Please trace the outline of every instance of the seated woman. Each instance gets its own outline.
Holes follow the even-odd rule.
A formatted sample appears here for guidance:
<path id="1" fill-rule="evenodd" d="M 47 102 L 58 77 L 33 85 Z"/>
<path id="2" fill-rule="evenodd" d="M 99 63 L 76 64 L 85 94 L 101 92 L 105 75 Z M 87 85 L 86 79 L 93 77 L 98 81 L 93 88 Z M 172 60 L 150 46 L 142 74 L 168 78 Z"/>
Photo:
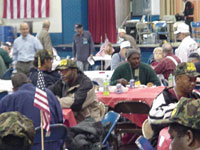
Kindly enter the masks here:
<path id="1" fill-rule="evenodd" d="M 100 56 L 104 57 L 106 55 L 112 55 L 113 51 L 114 53 L 114 48 L 113 48 L 111 43 L 110 42 L 106 42 L 108 43 L 104 43 L 100 48 L 100 50 L 96 55 L 96 56 Z"/>
<path id="2" fill-rule="evenodd" d="M 162 47 L 156 47 L 153 52 L 153 59 L 151 63 L 151 67 L 154 68 L 155 68 L 159 61 L 164 57 Z"/>
<path id="3" fill-rule="evenodd" d="M 60 79 L 60 76 L 58 72 L 56 71 L 52 71 L 52 68 L 53 56 L 51 52 L 52 51 L 44 50 L 39 50 L 35 55 L 33 64 L 34 66 L 35 67 L 31 68 L 29 77 L 34 85 L 36 86 L 37 84 L 38 73 L 38 69 L 40 69 L 43 73 L 45 84 L 46 87 L 48 87 L 53 84 L 58 80 Z"/>
<path id="4" fill-rule="evenodd" d="M 107 38 L 105 42 L 100 48 L 100 51 L 95 55 L 98 56 L 102 57 L 111 56 L 113 54 L 115 50 L 114 49 L 112 46 L 112 45 L 108 40 Z M 104 65 L 104 69 L 106 70 L 110 65 L 110 61 L 108 60 L 103 61 L 105 62 Z M 100 68 L 99 64 L 95 69 L 95 70 L 99 70 Z"/>

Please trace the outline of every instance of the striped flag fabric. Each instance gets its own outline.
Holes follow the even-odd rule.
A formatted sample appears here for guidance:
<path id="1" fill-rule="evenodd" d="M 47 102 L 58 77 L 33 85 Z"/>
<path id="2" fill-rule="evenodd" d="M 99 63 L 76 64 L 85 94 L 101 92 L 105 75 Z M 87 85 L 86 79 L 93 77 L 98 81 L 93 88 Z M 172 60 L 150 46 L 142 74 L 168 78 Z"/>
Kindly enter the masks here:
<path id="1" fill-rule="evenodd" d="M 41 110 L 42 110 L 43 116 L 42 114 L 43 120 L 42 118 L 43 122 L 43 128 L 48 132 L 46 133 L 50 133 L 50 122 L 51 118 L 49 105 L 48 102 L 47 95 L 45 91 L 45 86 L 43 74 L 39 69 L 38 74 L 38 78 L 37 82 L 35 95 L 34 100 L 34 106 Z"/>
<path id="2" fill-rule="evenodd" d="M 8 19 L 17 19 L 34 18 L 44 18 L 49 17 L 50 5 L 50 0 L 4 0 L 4 7 L 3 14 L 3 18 Z"/>

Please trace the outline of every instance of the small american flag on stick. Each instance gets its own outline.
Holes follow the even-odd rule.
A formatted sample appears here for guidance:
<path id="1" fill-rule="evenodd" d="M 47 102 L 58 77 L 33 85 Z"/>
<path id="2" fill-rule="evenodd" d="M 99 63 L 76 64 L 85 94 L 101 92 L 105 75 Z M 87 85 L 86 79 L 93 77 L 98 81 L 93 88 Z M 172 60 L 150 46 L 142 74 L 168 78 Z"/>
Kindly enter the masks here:
<path id="1" fill-rule="evenodd" d="M 45 86 L 43 74 L 39 69 L 38 74 L 38 78 L 37 82 L 35 95 L 34 102 L 34 106 L 41 110 L 42 110 L 42 118 L 43 118 L 42 120 L 43 128 L 48 132 L 46 133 L 50 133 L 50 122 L 51 118 L 49 106 L 46 92 L 45 91 Z"/>

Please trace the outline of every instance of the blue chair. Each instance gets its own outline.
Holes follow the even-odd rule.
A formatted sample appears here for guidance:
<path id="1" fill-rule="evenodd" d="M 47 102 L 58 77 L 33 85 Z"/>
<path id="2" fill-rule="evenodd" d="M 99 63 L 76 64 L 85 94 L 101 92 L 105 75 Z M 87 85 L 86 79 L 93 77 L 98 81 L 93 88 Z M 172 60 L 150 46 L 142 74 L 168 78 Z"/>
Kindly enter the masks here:
<path id="1" fill-rule="evenodd" d="M 141 136 L 138 138 L 137 139 L 135 142 L 139 149 L 140 150 L 153 150 L 154 149 L 151 144 L 145 137 Z"/>
<path id="2" fill-rule="evenodd" d="M 193 39 L 197 42 L 200 42 L 200 22 L 191 22 L 192 34 Z"/>
<path id="3" fill-rule="evenodd" d="M 44 149 L 47 150 L 63 150 L 63 146 L 66 138 L 67 136 L 67 130 L 65 126 L 66 125 L 60 124 L 52 124 L 51 126 L 50 124 L 50 129 L 51 133 L 49 137 L 45 137 L 46 132 L 44 129 Z M 40 150 L 41 148 L 41 128 L 39 127 L 36 128 L 36 133 L 33 146 L 32 145 L 32 150 Z"/>
<path id="4" fill-rule="evenodd" d="M 107 113 L 106 114 L 102 120 L 101 122 L 104 126 L 106 123 L 111 123 L 111 126 L 109 130 L 102 143 L 102 145 L 107 145 L 108 148 L 108 143 L 106 143 L 108 139 L 108 138 L 113 130 L 118 121 L 120 117 L 120 114 L 117 113 L 113 111 L 110 111 Z"/>

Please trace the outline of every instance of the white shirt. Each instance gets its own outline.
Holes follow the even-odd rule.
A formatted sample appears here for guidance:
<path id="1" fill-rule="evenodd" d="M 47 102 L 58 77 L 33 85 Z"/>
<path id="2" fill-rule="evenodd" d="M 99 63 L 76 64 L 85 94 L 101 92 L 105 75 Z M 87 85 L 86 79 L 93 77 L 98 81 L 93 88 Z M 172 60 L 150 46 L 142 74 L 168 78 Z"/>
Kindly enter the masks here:
<path id="1" fill-rule="evenodd" d="M 193 39 L 189 36 L 188 36 L 184 38 L 179 46 L 175 51 L 175 55 L 180 58 L 182 62 L 187 62 L 188 60 L 189 55 L 192 53 L 198 53 L 197 49 L 198 47 L 198 45 L 194 39 Z"/>

